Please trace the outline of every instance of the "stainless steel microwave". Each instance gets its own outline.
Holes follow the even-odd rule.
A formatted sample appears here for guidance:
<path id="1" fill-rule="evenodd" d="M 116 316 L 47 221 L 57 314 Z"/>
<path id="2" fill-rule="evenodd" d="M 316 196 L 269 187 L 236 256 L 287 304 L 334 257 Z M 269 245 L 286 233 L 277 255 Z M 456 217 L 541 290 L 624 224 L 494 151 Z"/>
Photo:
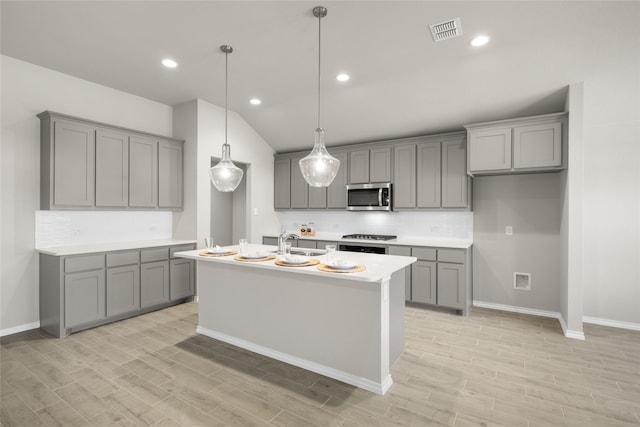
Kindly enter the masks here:
<path id="1" fill-rule="evenodd" d="M 347 185 L 347 210 L 354 211 L 392 211 L 392 187 L 391 183 L 375 183 L 373 184 L 359 184 Z"/>

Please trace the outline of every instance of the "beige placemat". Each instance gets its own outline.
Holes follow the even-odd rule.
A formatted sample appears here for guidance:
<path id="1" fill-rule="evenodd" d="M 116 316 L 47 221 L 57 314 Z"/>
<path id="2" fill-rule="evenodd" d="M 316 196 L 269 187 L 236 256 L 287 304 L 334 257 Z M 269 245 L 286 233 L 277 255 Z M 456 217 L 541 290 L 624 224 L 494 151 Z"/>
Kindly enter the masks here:
<path id="1" fill-rule="evenodd" d="M 303 267 L 316 265 L 320 263 L 321 262 L 317 259 L 311 259 L 307 262 L 302 264 L 291 264 L 281 260 L 277 259 L 275 262 L 276 265 L 288 267 Z"/>
<path id="2" fill-rule="evenodd" d="M 333 268 L 325 264 L 322 264 L 318 265 L 317 269 L 322 271 L 336 273 L 347 273 L 360 272 L 365 270 L 367 268 L 363 265 L 358 265 L 353 268 L 348 270 L 336 269 Z"/>
<path id="3" fill-rule="evenodd" d="M 217 257 L 228 256 L 237 254 L 237 251 L 233 250 L 230 250 L 230 251 L 223 253 L 211 253 L 204 251 L 203 251 L 198 255 L 202 256 L 213 257 Z"/>
<path id="4" fill-rule="evenodd" d="M 268 255 L 262 258 L 245 258 L 241 255 L 237 255 L 234 259 L 239 261 L 246 262 L 260 262 L 267 261 L 273 259 L 277 258 L 276 257 L 275 255 Z"/>

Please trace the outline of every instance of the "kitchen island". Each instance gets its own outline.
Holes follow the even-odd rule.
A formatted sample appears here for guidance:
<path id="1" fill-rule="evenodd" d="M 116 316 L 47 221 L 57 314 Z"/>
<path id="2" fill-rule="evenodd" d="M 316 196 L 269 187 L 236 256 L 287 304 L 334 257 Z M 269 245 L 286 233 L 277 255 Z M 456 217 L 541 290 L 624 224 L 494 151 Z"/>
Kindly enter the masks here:
<path id="1" fill-rule="evenodd" d="M 339 256 L 366 267 L 363 271 L 351 273 L 322 272 L 316 265 L 302 267 L 280 266 L 272 259 L 260 262 L 238 261 L 235 255 L 215 257 L 201 256 L 199 250 L 176 253 L 176 256 L 197 260 L 197 290 L 199 305 L 199 318 L 197 331 L 201 334 L 344 382 L 383 395 L 392 384 L 390 367 L 404 349 L 404 336 L 405 268 L 417 260 L 413 257 L 337 252 Z M 251 250 L 274 251 L 274 246 L 251 245 Z M 323 264 L 326 260 L 326 255 L 311 257 Z"/>

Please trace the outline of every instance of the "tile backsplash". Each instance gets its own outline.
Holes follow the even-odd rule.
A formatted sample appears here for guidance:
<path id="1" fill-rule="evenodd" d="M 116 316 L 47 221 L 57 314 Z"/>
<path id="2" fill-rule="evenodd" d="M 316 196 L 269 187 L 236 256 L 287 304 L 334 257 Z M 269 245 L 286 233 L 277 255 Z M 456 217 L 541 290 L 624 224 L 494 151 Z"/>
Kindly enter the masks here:
<path id="1" fill-rule="evenodd" d="M 318 232 L 347 234 L 356 233 L 379 234 L 394 234 L 401 238 L 409 238 L 414 237 L 440 239 L 473 239 L 473 212 L 351 212 L 305 211 L 295 212 L 287 211 L 278 213 L 280 223 L 289 231 L 299 230 L 301 224 L 307 224 L 312 220 Z"/>
<path id="2" fill-rule="evenodd" d="M 172 212 L 167 211 L 36 211 L 35 224 L 36 248 L 40 248 L 115 242 L 167 239 L 172 238 Z"/>

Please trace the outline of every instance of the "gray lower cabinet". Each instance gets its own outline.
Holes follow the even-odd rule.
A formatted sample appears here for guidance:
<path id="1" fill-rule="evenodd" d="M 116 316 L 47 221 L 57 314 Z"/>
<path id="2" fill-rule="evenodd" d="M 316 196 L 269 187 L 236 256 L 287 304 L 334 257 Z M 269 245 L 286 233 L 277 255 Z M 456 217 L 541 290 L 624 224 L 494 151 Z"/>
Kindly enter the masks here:
<path id="1" fill-rule="evenodd" d="M 169 260 L 165 261 L 160 261 L 145 263 L 141 264 L 140 268 L 141 274 L 141 307 L 147 307 L 168 302 L 170 299 L 170 291 Z"/>
<path id="2" fill-rule="evenodd" d="M 316 241 L 314 240 L 300 239 L 297 240 L 298 244 L 297 247 L 311 249 L 316 249 Z"/>
<path id="3" fill-rule="evenodd" d="M 104 319 L 106 317 L 105 298 L 105 273 L 104 269 L 90 271 L 71 273 L 64 276 L 64 309 L 65 326 L 71 327 L 94 322 Z"/>
<path id="4" fill-rule="evenodd" d="M 452 308 L 463 309 L 465 300 L 465 288 L 464 265 L 460 264 L 456 264 L 439 262 L 437 265 L 437 304 Z"/>
<path id="5" fill-rule="evenodd" d="M 407 247 L 391 245 L 388 249 L 389 255 L 411 256 L 411 248 Z M 407 267 L 405 270 L 405 300 L 410 302 L 411 298 L 411 278 L 412 276 L 411 271 L 411 267 Z"/>
<path id="6" fill-rule="evenodd" d="M 437 276 L 436 275 L 436 262 L 430 261 L 418 260 L 416 263 L 412 264 L 412 284 L 411 301 L 415 302 L 433 304 L 437 304 L 436 289 Z"/>
<path id="7" fill-rule="evenodd" d="M 174 252 L 195 249 L 194 244 L 148 249 L 139 249 L 82 255 L 62 256 L 40 254 L 39 294 L 40 298 L 40 327 L 58 337 L 65 336 L 73 332 L 135 315 L 181 302 L 193 295 L 195 286 L 194 261 L 174 257 Z"/>
<path id="8" fill-rule="evenodd" d="M 266 245 L 272 245 L 277 246 L 278 242 L 278 238 L 277 237 L 263 236 L 262 241 L 263 244 Z"/>
<path id="9" fill-rule="evenodd" d="M 170 299 L 174 300 L 180 298 L 192 296 L 194 295 L 195 278 L 195 268 L 193 260 L 179 258 L 170 260 Z"/>
<path id="10" fill-rule="evenodd" d="M 106 308 L 107 316 L 112 316 L 124 313 L 135 311 L 140 309 L 140 268 L 137 263 L 134 265 L 108 268 L 106 272 L 106 296 L 107 294 Z"/>
<path id="11" fill-rule="evenodd" d="M 471 255 L 471 248 L 467 249 L 436 248 L 430 247 L 406 247 L 390 246 L 389 253 L 393 255 L 411 255 L 418 259 L 411 267 L 407 282 L 409 286 L 405 289 L 405 295 L 408 302 L 433 305 L 458 310 L 467 316 L 472 302 Z"/>

